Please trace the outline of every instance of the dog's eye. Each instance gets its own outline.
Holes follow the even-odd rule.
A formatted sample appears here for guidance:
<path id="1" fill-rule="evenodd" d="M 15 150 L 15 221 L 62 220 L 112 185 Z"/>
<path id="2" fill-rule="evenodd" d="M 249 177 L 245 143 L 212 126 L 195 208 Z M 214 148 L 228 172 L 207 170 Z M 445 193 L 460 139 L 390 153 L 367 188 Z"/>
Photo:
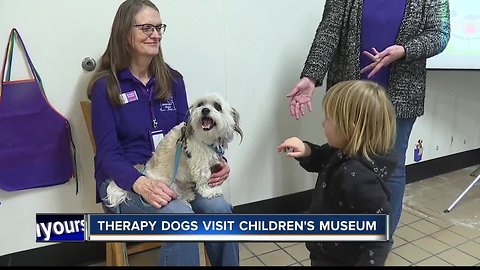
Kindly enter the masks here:
<path id="1" fill-rule="evenodd" d="M 214 107 L 217 111 L 221 112 L 222 110 L 222 108 L 220 104 L 216 102 L 214 103 Z"/>
<path id="2" fill-rule="evenodd" d="M 204 104 L 205 103 L 201 102 L 196 106 L 199 107 L 200 107 L 204 105 Z"/>

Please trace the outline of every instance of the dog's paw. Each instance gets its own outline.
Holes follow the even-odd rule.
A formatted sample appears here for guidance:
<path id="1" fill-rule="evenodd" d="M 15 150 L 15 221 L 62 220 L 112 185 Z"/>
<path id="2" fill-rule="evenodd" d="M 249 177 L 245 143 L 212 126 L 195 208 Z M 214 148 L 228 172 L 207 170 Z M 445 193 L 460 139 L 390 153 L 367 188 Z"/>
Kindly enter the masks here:
<path id="1" fill-rule="evenodd" d="M 106 205 L 109 207 L 115 207 L 129 199 L 128 192 L 122 189 L 116 185 L 114 181 L 110 181 L 110 182 L 107 187 Z"/>
<path id="2" fill-rule="evenodd" d="M 197 192 L 203 197 L 206 198 L 211 199 L 211 198 L 219 196 L 223 194 L 220 186 L 213 187 L 207 186 L 209 185 L 205 185 L 203 186 L 198 186 Z"/>
<path id="3" fill-rule="evenodd" d="M 182 200 L 188 203 L 194 200 L 195 198 L 195 193 L 192 191 L 187 191 L 182 194 Z"/>

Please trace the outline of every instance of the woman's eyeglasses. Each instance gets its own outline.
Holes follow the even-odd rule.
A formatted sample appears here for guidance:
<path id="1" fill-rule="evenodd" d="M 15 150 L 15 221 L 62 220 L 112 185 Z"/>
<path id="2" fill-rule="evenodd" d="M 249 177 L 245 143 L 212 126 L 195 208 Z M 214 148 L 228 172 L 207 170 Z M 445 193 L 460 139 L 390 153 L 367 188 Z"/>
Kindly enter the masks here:
<path id="1" fill-rule="evenodd" d="M 167 26 L 166 24 L 155 25 L 151 24 L 139 24 L 137 25 L 132 25 L 135 27 L 139 28 L 145 35 L 149 36 L 153 33 L 154 29 L 161 35 L 164 34 L 165 31 Z"/>

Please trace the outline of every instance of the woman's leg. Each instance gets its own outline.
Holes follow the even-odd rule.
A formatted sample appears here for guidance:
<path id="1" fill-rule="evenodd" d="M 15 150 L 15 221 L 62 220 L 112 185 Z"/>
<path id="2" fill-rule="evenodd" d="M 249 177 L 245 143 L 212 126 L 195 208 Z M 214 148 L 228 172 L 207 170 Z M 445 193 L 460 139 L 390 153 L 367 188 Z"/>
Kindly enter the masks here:
<path id="1" fill-rule="evenodd" d="M 205 242 L 206 251 L 211 262 L 212 266 L 239 266 L 239 248 L 237 242 Z M 197 193 L 196 194 L 195 200 L 191 202 L 192 207 L 194 212 L 198 214 L 232 214 L 232 206 L 225 200 L 223 196 L 219 196 L 209 199 L 203 197 Z"/>
<path id="2" fill-rule="evenodd" d="M 397 124 L 395 150 L 398 156 L 398 163 L 390 178 L 386 183 L 391 192 L 390 236 L 392 237 L 398 225 L 402 211 L 404 191 L 406 182 L 405 163 L 406 152 L 408 147 L 409 138 L 416 118 L 397 118 Z"/>
<path id="3" fill-rule="evenodd" d="M 144 201 L 141 196 L 133 192 L 129 192 L 129 199 L 114 208 L 108 208 L 103 202 L 103 207 L 106 208 L 115 213 L 138 214 L 165 214 L 176 213 L 180 214 L 187 213 L 193 213 L 192 209 L 181 201 L 179 200 L 172 200 L 165 206 L 161 208 L 156 208 Z M 200 266 L 199 256 L 198 243 L 184 242 L 165 242 L 160 249 L 160 265 L 165 266 Z M 107 182 L 104 182 L 100 187 L 99 191 L 101 198 L 106 198 L 106 192 Z"/>

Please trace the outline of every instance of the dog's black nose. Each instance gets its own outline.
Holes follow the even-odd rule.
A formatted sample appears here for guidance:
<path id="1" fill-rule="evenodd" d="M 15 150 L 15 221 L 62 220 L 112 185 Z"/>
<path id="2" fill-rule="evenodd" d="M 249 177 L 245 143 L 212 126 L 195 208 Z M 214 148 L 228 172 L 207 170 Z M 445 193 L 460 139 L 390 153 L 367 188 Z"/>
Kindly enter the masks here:
<path id="1" fill-rule="evenodd" d="M 208 116 L 209 112 L 210 114 L 210 109 L 208 108 L 203 108 L 202 111 L 202 115 L 204 116 Z"/>

